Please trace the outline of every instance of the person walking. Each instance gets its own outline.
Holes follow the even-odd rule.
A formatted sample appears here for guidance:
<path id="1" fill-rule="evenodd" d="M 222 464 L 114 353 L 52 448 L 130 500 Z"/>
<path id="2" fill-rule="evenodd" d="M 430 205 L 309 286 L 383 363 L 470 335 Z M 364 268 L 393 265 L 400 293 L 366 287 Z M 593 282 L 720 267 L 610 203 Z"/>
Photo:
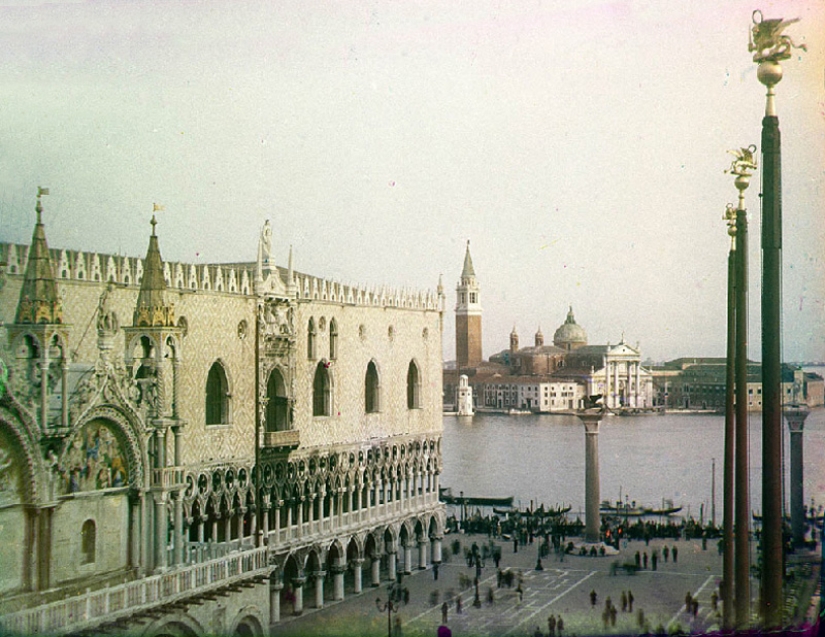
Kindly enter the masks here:
<path id="1" fill-rule="evenodd" d="M 562 633 L 564 628 L 564 623 L 562 618 L 561 615 L 559 615 L 556 622 L 556 628 L 558 633 L 558 637 L 562 637 Z"/>
<path id="2" fill-rule="evenodd" d="M 628 588 L 627 595 L 629 608 L 629 612 L 633 613 L 633 607 L 634 597 L 631 590 L 629 589 Z"/>
<path id="3" fill-rule="evenodd" d="M 641 568 L 641 555 L 639 551 L 636 551 L 635 556 L 634 556 L 636 568 Z"/>
<path id="4" fill-rule="evenodd" d="M 654 551 L 651 558 L 652 568 L 653 571 L 657 571 L 658 553 Z"/>
<path id="5" fill-rule="evenodd" d="M 448 623 L 448 609 L 449 607 L 447 602 L 444 602 L 441 607 L 442 617 L 442 624 L 445 625 Z"/>
<path id="6" fill-rule="evenodd" d="M 678 559 L 678 548 L 674 545 L 671 552 L 674 564 L 677 563 Z"/>
<path id="7" fill-rule="evenodd" d="M 595 590 L 591 589 L 590 595 L 591 607 L 595 607 L 595 606 L 597 602 L 597 594 Z"/>
<path id="8" fill-rule="evenodd" d="M 622 590 L 620 599 L 622 612 L 626 612 L 627 610 L 628 599 L 625 591 L 623 591 Z"/>
<path id="9" fill-rule="evenodd" d="M 462 611 L 462 600 L 460 594 L 456 599 L 456 613 L 461 615 Z"/>
<path id="10" fill-rule="evenodd" d="M 643 564 L 645 571 L 648 567 L 648 553 L 646 552 L 644 552 L 643 557 Z"/>
<path id="11" fill-rule="evenodd" d="M 556 627 L 556 620 L 555 616 L 551 614 L 548 619 L 548 637 L 555 637 Z"/>
<path id="12" fill-rule="evenodd" d="M 712 593 L 711 598 L 712 611 L 717 612 L 718 608 L 718 601 L 719 597 L 717 592 L 715 589 Z"/>
<path id="13" fill-rule="evenodd" d="M 692 601 L 692 614 L 695 619 L 698 615 L 699 604 L 698 599 L 694 598 Z"/>
<path id="14" fill-rule="evenodd" d="M 685 599 L 685 608 L 686 612 L 690 613 L 692 609 L 692 599 L 693 599 L 691 594 L 689 590 L 686 594 Z"/>
<path id="15" fill-rule="evenodd" d="M 667 545 L 665 545 L 662 550 L 662 553 L 665 564 L 666 563 L 668 562 L 669 553 L 669 549 Z"/>
<path id="16" fill-rule="evenodd" d="M 439 567 L 438 563 L 434 563 L 433 566 L 433 572 L 434 580 L 438 580 L 439 572 Z"/>

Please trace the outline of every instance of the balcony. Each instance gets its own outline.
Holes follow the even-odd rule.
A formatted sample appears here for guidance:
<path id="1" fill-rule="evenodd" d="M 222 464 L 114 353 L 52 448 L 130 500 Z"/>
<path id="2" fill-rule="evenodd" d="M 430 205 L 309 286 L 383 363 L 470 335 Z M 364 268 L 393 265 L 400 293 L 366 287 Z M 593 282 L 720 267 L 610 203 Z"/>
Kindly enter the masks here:
<path id="1" fill-rule="evenodd" d="M 286 430 L 284 431 L 268 431 L 264 432 L 264 439 L 263 443 L 265 448 L 282 448 L 293 449 L 298 447 L 300 443 L 299 430 Z"/>

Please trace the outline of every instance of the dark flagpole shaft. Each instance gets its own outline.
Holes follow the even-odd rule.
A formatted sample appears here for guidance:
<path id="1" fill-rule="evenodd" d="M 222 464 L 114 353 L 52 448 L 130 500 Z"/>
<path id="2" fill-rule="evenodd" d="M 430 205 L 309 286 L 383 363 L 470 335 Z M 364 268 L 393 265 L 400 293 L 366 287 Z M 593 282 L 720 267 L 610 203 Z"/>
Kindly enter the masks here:
<path id="1" fill-rule="evenodd" d="M 734 404 L 735 338 L 736 334 L 735 311 L 735 284 L 736 252 L 732 245 L 728 258 L 727 356 L 726 361 L 726 384 L 724 462 L 723 475 L 724 488 L 723 523 L 723 578 L 721 590 L 723 602 L 723 628 L 728 629 L 733 628 L 734 536 L 734 451 L 735 421 Z"/>
<path id="2" fill-rule="evenodd" d="M 762 380 L 763 396 L 762 431 L 762 460 L 763 464 L 762 493 L 763 512 L 762 543 L 761 611 L 763 627 L 772 628 L 781 626 L 782 584 L 784 561 L 782 534 L 782 428 L 781 359 L 781 322 L 780 318 L 782 225 L 781 210 L 781 156 L 779 122 L 776 116 L 767 115 L 763 118 L 762 141 L 762 172 L 763 186 L 762 209 Z"/>
<path id="3" fill-rule="evenodd" d="M 750 626 L 750 566 L 749 539 L 750 521 L 748 451 L 748 370 L 747 366 L 748 326 L 748 291 L 747 216 L 740 199 L 736 222 L 736 309 L 735 398 L 736 402 L 735 475 L 735 605 L 735 628 L 744 629 Z"/>

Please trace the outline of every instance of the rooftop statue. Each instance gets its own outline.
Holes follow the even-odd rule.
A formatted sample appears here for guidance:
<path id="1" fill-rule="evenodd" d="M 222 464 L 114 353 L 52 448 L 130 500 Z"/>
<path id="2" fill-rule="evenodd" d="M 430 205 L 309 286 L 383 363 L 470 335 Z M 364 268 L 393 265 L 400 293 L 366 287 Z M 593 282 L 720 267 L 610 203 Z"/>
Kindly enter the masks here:
<path id="1" fill-rule="evenodd" d="M 751 35 L 748 50 L 754 52 L 753 61 L 759 63 L 765 61 L 777 62 L 791 57 L 791 49 L 796 48 L 808 51 L 805 44 L 796 45 L 789 35 L 782 35 L 783 30 L 789 25 L 799 21 L 798 17 L 790 20 L 778 19 L 763 19 L 761 10 L 755 10 L 752 17 L 754 24 L 751 30 Z M 757 23 L 757 13 L 760 19 Z"/>

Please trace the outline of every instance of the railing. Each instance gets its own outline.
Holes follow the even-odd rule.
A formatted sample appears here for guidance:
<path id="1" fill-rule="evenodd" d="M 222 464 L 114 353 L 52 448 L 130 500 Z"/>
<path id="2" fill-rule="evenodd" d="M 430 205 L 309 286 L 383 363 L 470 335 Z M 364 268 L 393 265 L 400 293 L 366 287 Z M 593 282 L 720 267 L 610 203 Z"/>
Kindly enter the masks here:
<path id="1" fill-rule="evenodd" d="M 270 431 L 264 432 L 264 447 L 289 447 L 291 448 L 298 447 L 300 443 L 300 435 L 298 430 L 287 430 L 283 431 Z"/>
<path id="2" fill-rule="evenodd" d="M 0 633 L 26 635 L 41 634 L 56 635 L 90 629 L 96 626 L 130 616 L 140 612 L 189 598 L 258 576 L 267 576 L 272 569 L 269 565 L 267 546 L 232 554 L 228 556 L 109 588 L 93 591 L 67 599 L 20 611 L 0 617 Z"/>
<path id="3" fill-rule="evenodd" d="M 179 467 L 167 467 L 158 469 L 152 469 L 152 486 L 166 489 L 183 487 L 183 470 Z"/>

